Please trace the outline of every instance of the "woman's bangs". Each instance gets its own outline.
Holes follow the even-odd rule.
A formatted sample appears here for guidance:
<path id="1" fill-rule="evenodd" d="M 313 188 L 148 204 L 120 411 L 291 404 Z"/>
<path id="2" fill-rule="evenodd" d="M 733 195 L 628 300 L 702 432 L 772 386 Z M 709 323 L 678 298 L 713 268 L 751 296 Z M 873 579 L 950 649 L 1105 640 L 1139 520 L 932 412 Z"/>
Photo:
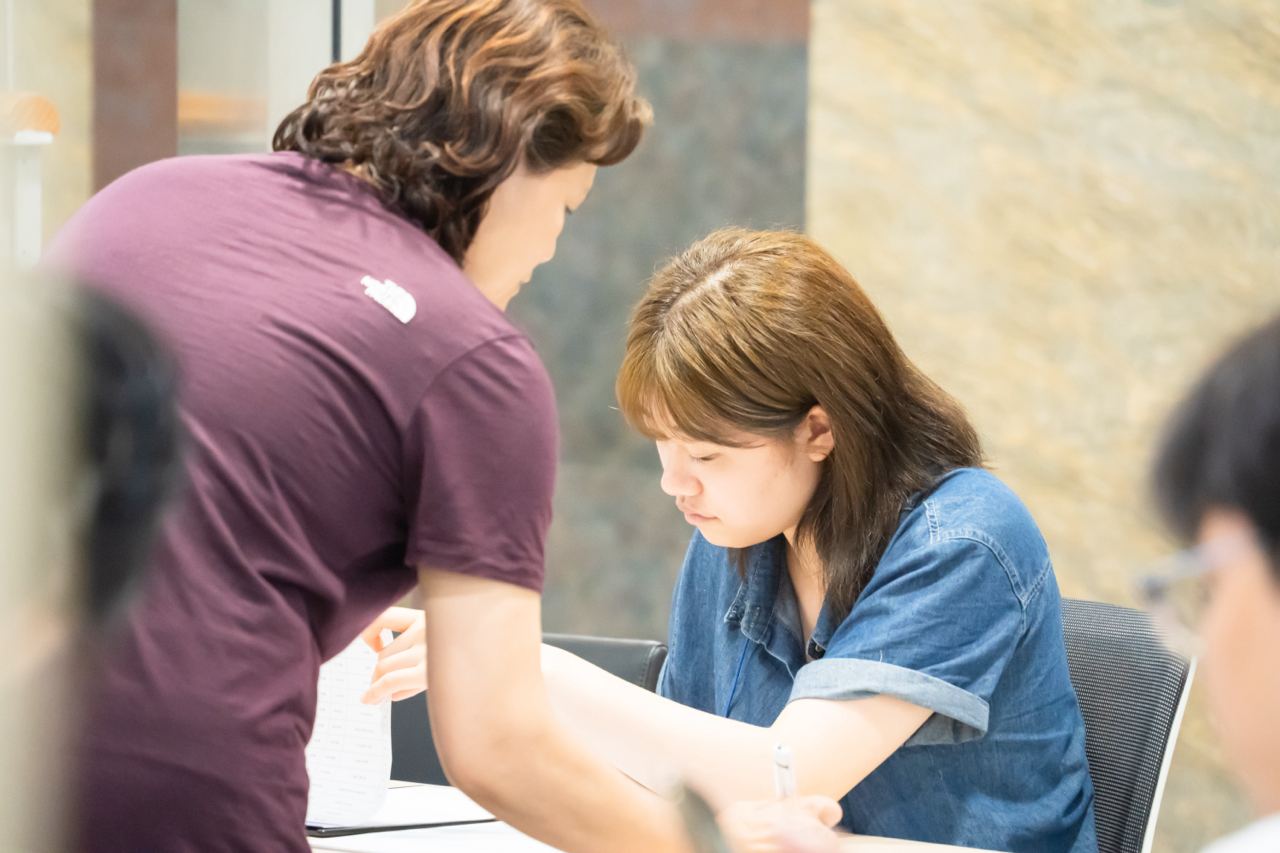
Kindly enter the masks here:
<path id="1" fill-rule="evenodd" d="M 730 428 L 724 416 L 710 401 L 718 396 L 712 389 L 697 381 L 698 374 L 684 365 L 683 371 L 651 351 L 646 360 L 629 353 L 624 362 L 617 385 L 617 395 L 622 413 L 629 424 L 643 435 L 655 441 L 676 438 L 728 445 L 734 443 L 727 439 Z"/>

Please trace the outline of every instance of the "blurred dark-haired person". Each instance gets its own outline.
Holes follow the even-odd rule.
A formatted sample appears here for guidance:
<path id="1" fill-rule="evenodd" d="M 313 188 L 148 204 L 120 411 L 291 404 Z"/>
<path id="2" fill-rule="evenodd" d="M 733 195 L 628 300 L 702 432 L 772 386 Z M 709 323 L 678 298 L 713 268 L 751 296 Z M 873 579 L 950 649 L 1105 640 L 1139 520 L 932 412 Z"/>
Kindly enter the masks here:
<path id="1" fill-rule="evenodd" d="M 1280 319 L 1279 315 L 1234 345 L 1204 376 L 1173 416 L 1155 460 L 1153 481 L 1156 500 L 1171 528 L 1193 546 L 1144 582 L 1152 607 L 1162 614 L 1175 644 L 1183 651 L 1200 654 L 1212 714 L 1229 763 L 1262 819 L 1241 831 L 1210 846 L 1211 853 L 1272 853 L 1280 849 L 1280 667 L 1275 661 L 1280 642 Z"/>
<path id="2" fill-rule="evenodd" d="M 457 785 L 502 818 L 540 839 L 570 850 L 650 850 L 678 846 L 675 810 L 588 754 L 553 720 L 539 668 L 540 600 L 558 440 L 552 388 L 538 356 L 502 310 L 539 265 L 552 257 L 566 217 L 586 200 L 597 169 L 629 156 L 649 120 L 649 106 L 635 94 L 633 68 L 576 0 L 427 0 L 411 4 L 379 28 L 358 57 L 320 72 L 303 104 L 282 120 L 269 155 L 180 157 L 139 168 L 95 195 L 59 234 L 46 260 L 133 307 L 176 353 L 187 460 L 184 489 L 163 524 L 150 578 L 119 637 L 103 652 L 102 678 L 91 686 L 80 778 L 79 850 L 305 850 L 305 747 L 314 720 L 318 668 L 388 605 L 419 585 L 432 633 L 430 711 L 443 765 Z"/>

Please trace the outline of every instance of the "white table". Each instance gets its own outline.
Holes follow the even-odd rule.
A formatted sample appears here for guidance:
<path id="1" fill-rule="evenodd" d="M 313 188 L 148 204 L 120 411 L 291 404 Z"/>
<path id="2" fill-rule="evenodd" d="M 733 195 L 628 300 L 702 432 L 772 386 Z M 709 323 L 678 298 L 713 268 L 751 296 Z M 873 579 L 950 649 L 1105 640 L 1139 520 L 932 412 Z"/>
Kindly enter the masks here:
<path id="1" fill-rule="evenodd" d="M 555 849 L 528 837 L 506 824 L 494 823 L 471 826 L 369 834 L 326 839 L 311 839 L 312 850 L 333 853 L 436 853 L 466 853 L 470 851 L 488 851 L 492 853 L 554 853 Z M 973 849 L 900 840 L 851 835 L 840 846 L 841 853 L 962 853 L 983 853 Z"/>
<path id="2" fill-rule="evenodd" d="M 528 837 L 506 824 L 495 823 L 470 826 L 367 834 L 327 839 L 310 839 L 312 850 L 336 853 L 458 853 L 473 851 L 488 851 L 492 853 L 554 853 L 555 849 Z M 864 836 L 849 836 L 840 846 L 841 853 L 962 853 L 982 853 L 974 849 Z"/>
<path id="3" fill-rule="evenodd" d="M 332 853 L 467 853 L 474 850 L 489 853 L 555 853 L 556 849 L 533 839 L 504 823 L 494 822 L 462 826 L 378 832 L 328 838 L 309 838 L 311 850 Z M 975 849 L 865 836 L 849 836 L 840 844 L 841 853 L 962 853 L 984 853 Z M 453 789 L 440 789 L 435 786 L 412 786 L 426 793 L 439 789 L 456 799 L 460 793 Z M 406 783 L 391 783 L 400 787 Z"/>

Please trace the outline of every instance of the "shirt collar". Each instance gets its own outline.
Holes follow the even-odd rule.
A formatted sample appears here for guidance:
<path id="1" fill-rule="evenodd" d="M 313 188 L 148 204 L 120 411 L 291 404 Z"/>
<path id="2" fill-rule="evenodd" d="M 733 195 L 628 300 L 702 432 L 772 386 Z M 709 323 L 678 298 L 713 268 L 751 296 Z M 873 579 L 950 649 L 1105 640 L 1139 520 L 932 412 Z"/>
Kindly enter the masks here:
<path id="1" fill-rule="evenodd" d="M 785 569 L 786 538 L 781 535 L 747 549 L 745 578 L 740 585 L 738 592 L 725 615 L 724 622 L 739 625 L 745 637 L 758 643 L 763 641 L 766 631 L 772 620 L 773 612 L 782 573 Z"/>
<path id="2" fill-rule="evenodd" d="M 784 585 L 789 589 L 791 584 L 785 579 L 786 553 L 786 541 L 784 536 L 779 536 L 747 549 L 747 564 L 745 576 L 724 617 L 724 623 L 738 625 L 744 636 L 757 643 L 766 643 L 768 629 L 775 619 L 781 623 L 795 636 L 797 641 L 802 640 L 798 607 L 792 594 L 784 600 L 779 594 Z M 832 635 L 838 627 L 828 600 L 824 600 L 815 629 L 804 651 L 809 658 L 820 658 L 824 654 Z"/>

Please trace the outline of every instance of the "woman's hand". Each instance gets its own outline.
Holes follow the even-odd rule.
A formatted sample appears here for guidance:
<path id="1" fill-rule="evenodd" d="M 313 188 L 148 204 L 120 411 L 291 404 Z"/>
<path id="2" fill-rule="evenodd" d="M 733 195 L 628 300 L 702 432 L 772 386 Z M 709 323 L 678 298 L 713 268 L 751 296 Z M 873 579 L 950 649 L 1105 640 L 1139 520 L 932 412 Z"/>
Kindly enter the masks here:
<path id="1" fill-rule="evenodd" d="M 831 829 L 841 818 L 840 805 L 826 796 L 813 795 L 764 802 L 743 801 L 732 804 L 720 812 L 717 819 L 734 853 L 835 853 L 839 848 L 839 836 Z"/>
<path id="2" fill-rule="evenodd" d="M 425 620 L 423 611 L 405 607 L 392 607 L 385 611 L 361 633 L 361 637 L 379 656 L 371 680 L 371 686 L 361 698 L 365 704 L 377 704 L 389 698 L 394 701 L 405 699 L 424 691 L 427 686 Z M 386 629 L 400 635 L 389 643 L 383 644 L 381 634 Z"/>

